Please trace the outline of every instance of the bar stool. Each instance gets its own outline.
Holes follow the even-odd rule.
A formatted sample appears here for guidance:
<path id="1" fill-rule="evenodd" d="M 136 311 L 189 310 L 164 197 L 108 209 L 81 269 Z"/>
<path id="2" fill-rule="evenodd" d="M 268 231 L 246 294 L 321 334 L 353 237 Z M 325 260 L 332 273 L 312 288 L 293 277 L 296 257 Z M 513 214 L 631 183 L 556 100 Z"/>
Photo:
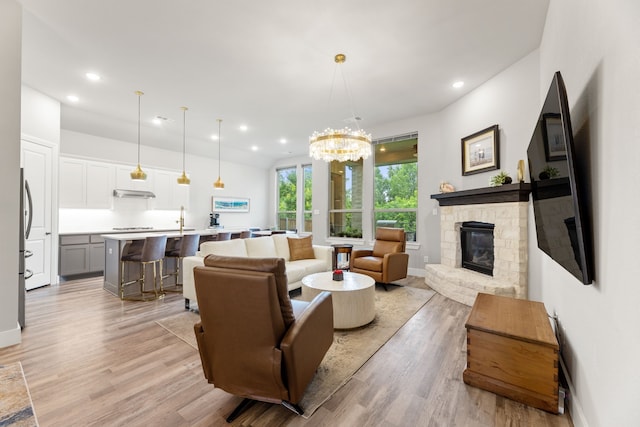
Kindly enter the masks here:
<path id="1" fill-rule="evenodd" d="M 231 232 L 219 232 L 218 234 L 217 232 L 217 237 L 216 241 L 220 241 L 231 240 Z"/>
<path id="2" fill-rule="evenodd" d="M 171 276 L 175 276 L 175 286 L 170 288 L 163 288 L 163 284 L 161 281 L 161 292 L 182 292 L 182 283 L 177 283 L 179 282 L 181 266 L 183 258 L 189 256 L 194 256 L 198 248 L 200 240 L 200 234 L 190 234 L 182 236 L 176 246 L 169 248 L 165 251 L 165 258 L 171 258 L 175 259 L 176 265 L 175 271 L 169 273 L 163 277 L 163 279 Z"/>
<path id="3" fill-rule="evenodd" d="M 150 236 L 145 238 L 139 251 L 136 249 L 140 247 L 140 241 L 135 241 L 130 245 L 126 245 L 120 259 L 121 269 L 120 296 L 122 300 L 130 300 L 145 301 L 160 298 L 156 284 L 158 275 L 155 267 L 159 264 L 160 289 L 162 289 L 162 264 L 165 252 L 167 239 L 166 235 L 161 236 Z M 127 281 L 126 269 L 126 265 L 132 263 L 139 264 L 140 272 L 139 277 L 134 280 Z M 145 291 L 144 288 L 146 280 L 146 270 L 149 263 L 153 269 L 153 291 Z M 125 296 L 125 287 L 139 282 L 140 288 L 140 295 Z M 149 297 L 145 296 L 146 293 L 153 293 L 153 296 Z"/>

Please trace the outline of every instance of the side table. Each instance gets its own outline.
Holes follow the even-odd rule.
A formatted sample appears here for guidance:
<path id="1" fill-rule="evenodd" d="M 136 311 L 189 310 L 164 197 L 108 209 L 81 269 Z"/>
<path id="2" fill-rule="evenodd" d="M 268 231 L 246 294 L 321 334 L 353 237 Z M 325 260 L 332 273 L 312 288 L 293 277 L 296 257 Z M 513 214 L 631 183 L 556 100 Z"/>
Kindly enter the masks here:
<path id="1" fill-rule="evenodd" d="M 345 270 L 349 270 L 350 260 L 353 245 L 349 244 L 335 244 L 331 246 L 334 248 L 333 254 L 332 269 L 334 270 L 338 269 Z"/>

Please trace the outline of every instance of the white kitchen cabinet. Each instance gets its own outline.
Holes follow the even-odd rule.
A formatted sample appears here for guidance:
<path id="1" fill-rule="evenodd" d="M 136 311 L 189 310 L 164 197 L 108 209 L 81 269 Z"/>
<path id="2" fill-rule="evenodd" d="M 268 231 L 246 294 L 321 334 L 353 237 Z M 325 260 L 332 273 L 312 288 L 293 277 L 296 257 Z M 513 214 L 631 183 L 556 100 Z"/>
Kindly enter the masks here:
<path id="1" fill-rule="evenodd" d="M 59 168 L 59 204 L 61 208 L 85 208 L 87 203 L 86 196 L 86 161 L 79 159 L 68 158 L 60 157 Z"/>
<path id="2" fill-rule="evenodd" d="M 115 173 L 115 166 L 111 164 L 80 159 L 60 157 L 60 181 L 59 203 L 61 208 L 75 208 L 106 209 L 111 208 L 112 202 L 112 192 L 114 187 Z"/>
<path id="3" fill-rule="evenodd" d="M 109 209 L 112 205 L 113 196 L 112 196 L 115 183 L 115 166 L 107 163 L 88 161 L 86 165 L 86 208 L 93 208 Z"/>
<path id="4" fill-rule="evenodd" d="M 154 193 L 156 197 L 152 202 L 152 208 L 160 210 L 179 210 L 181 206 L 188 210 L 189 192 L 189 186 L 178 185 L 177 180 L 181 173 L 169 171 L 154 170 Z"/>

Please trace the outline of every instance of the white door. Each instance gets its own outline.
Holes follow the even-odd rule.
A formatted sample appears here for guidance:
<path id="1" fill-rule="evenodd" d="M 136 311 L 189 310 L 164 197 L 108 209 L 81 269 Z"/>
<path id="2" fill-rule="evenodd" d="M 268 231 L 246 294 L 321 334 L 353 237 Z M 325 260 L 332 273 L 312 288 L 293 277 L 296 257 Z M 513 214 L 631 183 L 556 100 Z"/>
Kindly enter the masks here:
<path id="1" fill-rule="evenodd" d="M 24 177 L 29 186 L 32 200 L 31 217 L 31 227 L 28 239 L 25 244 L 25 255 L 28 256 L 25 261 L 25 285 L 27 290 L 51 284 L 52 234 L 52 160 L 53 156 L 51 147 L 24 140 L 21 141 L 22 166 L 24 170 Z M 25 194 L 25 208 L 28 208 L 28 202 Z"/>

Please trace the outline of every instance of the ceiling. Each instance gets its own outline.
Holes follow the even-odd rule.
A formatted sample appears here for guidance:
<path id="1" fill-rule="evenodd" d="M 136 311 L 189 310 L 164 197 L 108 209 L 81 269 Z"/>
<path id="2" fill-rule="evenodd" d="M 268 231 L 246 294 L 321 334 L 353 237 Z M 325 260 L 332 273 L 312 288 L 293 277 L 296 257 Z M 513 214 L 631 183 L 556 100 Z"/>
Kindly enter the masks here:
<path id="1" fill-rule="evenodd" d="M 330 127 L 355 126 L 352 117 L 360 116 L 359 126 L 366 130 L 385 123 L 438 111 L 539 47 L 549 0 L 349 0 L 210 1 L 146 0 L 23 0 L 23 83 L 62 102 L 62 129 L 136 143 L 138 99 L 134 92 L 141 89 L 142 144 L 178 151 L 182 150 L 182 105 L 190 108 L 186 114 L 187 152 L 217 158 L 217 142 L 210 138 L 217 133 L 217 118 L 222 118 L 222 159 L 247 164 L 269 166 L 277 159 L 307 155 L 308 136 L 314 131 Z M 333 60 L 336 53 L 345 53 L 348 60 L 340 67 Z M 103 78 L 98 82 L 89 82 L 84 73 L 95 72 Z M 65 97 L 70 94 L 78 95 L 80 101 L 71 104 Z M 165 117 L 161 126 L 151 124 L 152 117 Z M 453 81 L 464 80 L 462 89 L 451 88 Z M 390 135 L 372 135 L 374 139 Z"/>

